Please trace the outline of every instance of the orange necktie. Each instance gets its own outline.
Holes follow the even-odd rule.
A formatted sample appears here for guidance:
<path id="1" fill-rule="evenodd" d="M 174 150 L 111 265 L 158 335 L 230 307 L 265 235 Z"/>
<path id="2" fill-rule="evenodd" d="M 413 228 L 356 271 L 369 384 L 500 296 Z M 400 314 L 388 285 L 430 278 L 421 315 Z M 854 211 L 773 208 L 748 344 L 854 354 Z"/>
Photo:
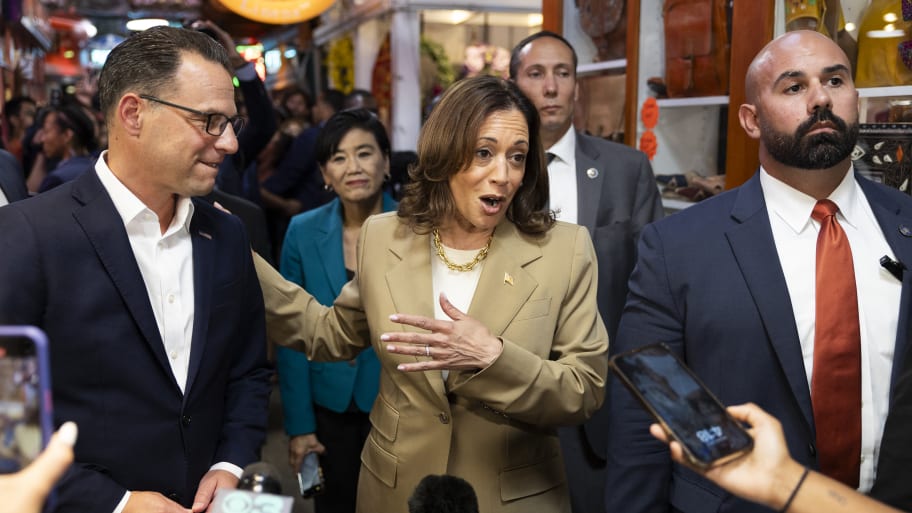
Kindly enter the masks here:
<path id="1" fill-rule="evenodd" d="M 816 268 L 816 319 L 811 392 L 816 430 L 817 451 L 821 472 L 854 488 L 858 487 L 861 449 L 861 358 L 856 286 L 851 248 L 845 233 L 836 220 L 837 204 L 825 199 L 817 201 L 811 216 L 821 224 L 817 243 Z"/>

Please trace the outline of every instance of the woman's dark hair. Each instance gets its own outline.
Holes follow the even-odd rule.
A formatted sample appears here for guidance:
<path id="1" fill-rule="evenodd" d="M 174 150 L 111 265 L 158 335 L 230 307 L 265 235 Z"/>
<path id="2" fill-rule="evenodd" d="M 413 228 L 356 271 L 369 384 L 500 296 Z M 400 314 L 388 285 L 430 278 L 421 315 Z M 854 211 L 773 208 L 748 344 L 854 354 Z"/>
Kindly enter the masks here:
<path id="1" fill-rule="evenodd" d="M 390 143 L 385 128 L 376 116 L 367 109 L 362 108 L 356 109 L 339 111 L 329 118 L 320 131 L 316 140 L 314 152 L 315 160 L 322 168 L 337 150 L 341 141 L 347 133 L 354 129 L 361 129 L 373 134 L 379 148 L 386 157 L 390 157 Z"/>
<path id="2" fill-rule="evenodd" d="M 542 234 L 554 225 L 554 215 L 546 207 L 548 196 L 548 176 L 539 130 L 539 116 L 534 106 L 521 92 L 513 82 L 490 76 L 479 76 L 462 80 L 452 85 L 444 94 L 430 115 L 419 136 L 417 162 L 409 171 L 410 183 L 405 186 L 398 213 L 416 233 L 427 233 L 447 219 L 455 218 L 456 208 L 449 184 L 450 177 L 466 168 L 472 161 L 481 127 L 493 113 L 518 110 L 525 119 L 528 128 L 529 146 L 523 179 L 507 211 L 506 217 L 525 234 Z"/>

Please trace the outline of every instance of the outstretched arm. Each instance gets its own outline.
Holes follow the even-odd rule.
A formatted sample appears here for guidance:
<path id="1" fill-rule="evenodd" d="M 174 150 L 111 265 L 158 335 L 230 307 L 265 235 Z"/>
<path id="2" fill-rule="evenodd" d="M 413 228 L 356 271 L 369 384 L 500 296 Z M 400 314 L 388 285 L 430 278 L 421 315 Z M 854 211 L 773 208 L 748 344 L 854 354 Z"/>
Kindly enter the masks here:
<path id="1" fill-rule="evenodd" d="M 749 430 L 755 441 L 753 450 L 744 456 L 706 471 L 701 471 L 689 465 L 678 442 L 670 441 L 671 456 L 676 462 L 689 467 L 732 493 L 749 500 L 763 504 L 777 510 L 792 513 L 835 513 L 864 511 L 870 513 L 899 513 L 899 511 L 857 492 L 841 483 L 814 471 L 810 471 L 790 457 L 781 425 L 776 419 L 753 403 L 727 408 L 733 417 L 752 426 Z M 668 437 L 657 423 L 650 426 L 651 435 L 668 444 Z"/>

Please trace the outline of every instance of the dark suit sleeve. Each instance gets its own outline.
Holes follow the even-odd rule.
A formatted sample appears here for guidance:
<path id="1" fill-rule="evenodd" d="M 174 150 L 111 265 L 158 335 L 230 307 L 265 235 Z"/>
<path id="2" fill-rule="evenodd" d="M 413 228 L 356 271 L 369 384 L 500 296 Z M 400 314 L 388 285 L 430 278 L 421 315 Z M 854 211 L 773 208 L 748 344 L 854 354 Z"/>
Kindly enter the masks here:
<path id="1" fill-rule="evenodd" d="M 608 454 L 606 477 L 606 510 L 610 512 L 641 513 L 669 512 L 669 487 L 672 465 L 667 447 L 653 438 L 647 431 L 652 419 L 618 379 L 612 378 L 609 383 L 610 404 Z M 663 341 L 680 355 L 683 336 L 680 307 L 671 295 L 661 239 L 657 230 L 650 224 L 643 230 L 638 248 L 639 258 L 629 284 L 630 295 L 621 320 L 617 338 L 609 347 L 612 355 L 654 342 Z"/>
<path id="2" fill-rule="evenodd" d="M 238 319 L 213 319 L 213 321 L 229 323 L 234 335 L 234 351 L 228 365 L 228 381 L 225 392 L 225 403 L 224 418 L 220 439 L 213 462 L 229 462 L 241 467 L 258 460 L 260 447 L 264 441 L 272 372 L 266 358 L 265 315 L 263 300 L 250 252 L 250 246 L 242 229 L 240 220 L 232 216 L 227 216 L 237 225 L 234 229 L 243 241 L 231 247 L 238 250 L 244 294 L 234 299 L 244 303 Z"/>
<path id="3" fill-rule="evenodd" d="M 263 186 L 272 193 L 285 197 L 292 197 L 301 185 L 301 181 L 306 178 L 309 163 L 313 160 L 313 148 L 318 131 L 311 129 L 307 129 L 297 136 L 292 142 L 288 150 L 273 174 L 263 182 Z"/>
<path id="4" fill-rule="evenodd" d="M 38 243 L 35 232 L 28 220 L 16 206 L 12 204 L 0 209 L 0 255 L 3 255 L 0 267 L 0 318 L 0 324 L 13 324 L 40 325 L 44 309 L 43 305 L 46 294 L 46 284 L 40 271 L 40 260 L 35 258 Z"/>
<path id="5" fill-rule="evenodd" d="M 15 205 L 0 209 L 0 255 L 4 255 L 0 267 L 0 318 L 0 324 L 42 325 L 47 294 L 46 281 L 42 272 L 39 245 L 32 223 Z M 105 475 L 105 470 L 93 465 L 75 463 L 58 483 L 56 490 L 57 511 L 63 513 L 96 511 L 111 512 L 127 490 Z"/>
<path id="6" fill-rule="evenodd" d="M 876 479 L 870 494 L 873 497 L 903 511 L 912 511 L 912 352 L 907 352 L 903 368 L 895 388 L 895 394 L 887 418 L 880 448 Z"/>
<path id="7" fill-rule="evenodd" d="M 268 143 L 277 129 L 277 124 L 272 105 L 263 83 L 257 76 L 250 80 L 239 80 L 240 87 L 247 110 L 248 124 L 238 137 L 239 149 L 246 157 L 248 161 L 255 159 L 262 150 Z"/>
<path id="8" fill-rule="evenodd" d="M 635 238 L 640 233 L 645 225 L 664 217 L 664 211 L 653 171 L 648 159 L 644 154 L 639 153 L 639 158 L 635 201 L 632 219 L 632 227 Z"/>

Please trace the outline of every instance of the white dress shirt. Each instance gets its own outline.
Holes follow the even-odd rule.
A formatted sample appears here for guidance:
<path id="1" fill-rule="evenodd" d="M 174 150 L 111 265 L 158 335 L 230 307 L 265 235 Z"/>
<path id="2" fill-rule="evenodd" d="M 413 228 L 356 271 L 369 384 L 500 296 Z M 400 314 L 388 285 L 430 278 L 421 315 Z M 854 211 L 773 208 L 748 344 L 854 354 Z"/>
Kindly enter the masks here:
<path id="1" fill-rule="evenodd" d="M 0 189 L 0 206 L 4 206 L 10 203 L 7 197 L 2 189 Z"/>
<path id="2" fill-rule="evenodd" d="M 572 124 L 567 131 L 552 147 L 547 149 L 547 153 L 555 155 L 548 166 L 549 184 L 549 207 L 556 212 L 557 219 L 563 221 L 576 224 L 578 217 L 577 183 L 575 158 L 576 134 Z"/>
<path id="3" fill-rule="evenodd" d="M 191 199 L 184 197 L 178 198 L 173 218 L 165 233 L 161 233 L 158 216 L 126 187 L 106 165 L 106 150 L 97 161 L 95 169 L 100 181 L 108 193 L 126 229 L 130 245 L 141 273 L 174 378 L 181 391 L 185 392 L 191 348 L 194 314 L 193 249 L 189 229 L 194 209 Z M 229 462 L 217 462 L 209 470 L 226 470 L 238 477 L 243 473 L 241 468 Z M 122 513 L 130 497 L 130 491 L 126 491 L 113 513 Z"/>
<path id="4" fill-rule="evenodd" d="M 862 399 L 862 446 L 859 491 L 866 492 L 872 487 L 876 471 L 876 463 L 889 403 L 889 391 L 901 293 L 901 282 L 879 265 L 879 259 L 885 255 L 895 258 L 851 167 L 844 179 L 828 198 L 839 206 L 837 220 L 845 232 L 851 247 L 855 271 L 861 339 Z M 799 337 L 809 389 L 812 377 L 815 327 L 816 247 L 820 224 L 810 217 L 817 200 L 775 179 L 762 168 L 760 178 L 776 247 L 790 297 Z"/>

